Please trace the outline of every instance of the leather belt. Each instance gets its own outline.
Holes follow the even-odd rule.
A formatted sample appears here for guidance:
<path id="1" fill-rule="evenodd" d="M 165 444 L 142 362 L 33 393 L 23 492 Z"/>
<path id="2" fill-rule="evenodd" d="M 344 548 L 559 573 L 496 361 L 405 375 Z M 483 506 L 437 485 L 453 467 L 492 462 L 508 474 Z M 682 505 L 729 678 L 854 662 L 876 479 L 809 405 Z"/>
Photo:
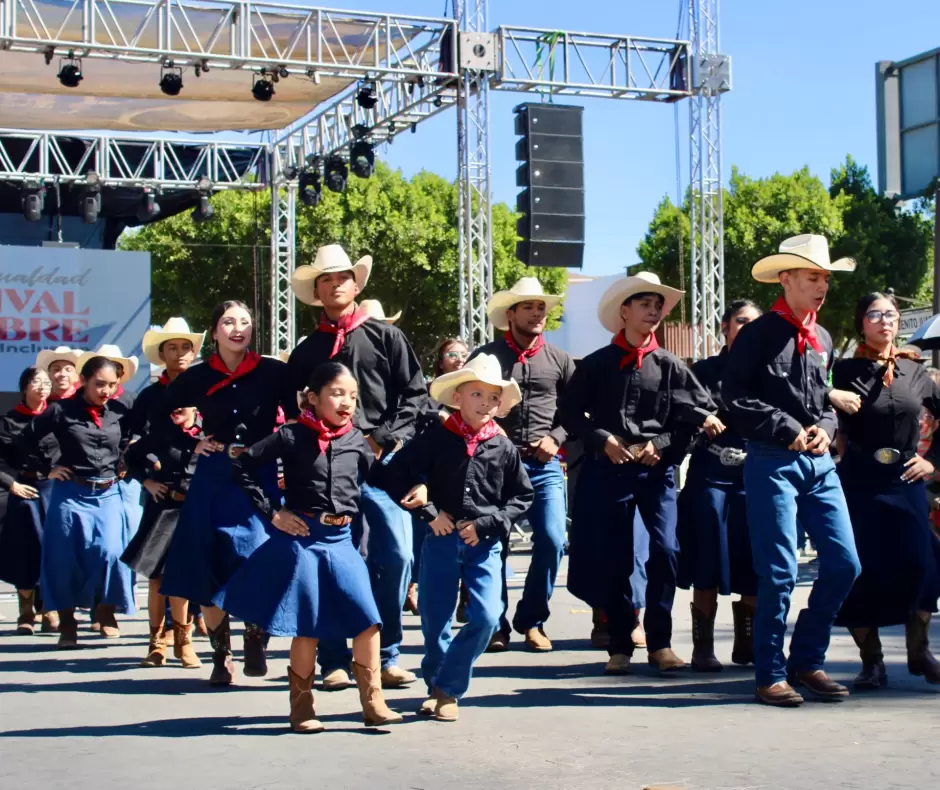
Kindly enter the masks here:
<path id="1" fill-rule="evenodd" d="M 237 458 L 249 450 L 245 445 L 233 444 L 226 445 L 225 450 L 227 456 L 231 459 Z"/>
<path id="2" fill-rule="evenodd" d="M 298 511 L 303 515 L 318 521 L 326 526 L 339 527 L 343 527 L 349 525 L 353 519 L 349 516 L 344 516 L 326 513 L 320 513 L 305 511 Z"/>
<path id="3" fill-rule="evenodd" d="M 167 499 L 177 502 L 183 502 L 186 498 L 186 494 L 173 490 L 168 490 L 166 496 Z"/>
<path id="4" fill-rule="evenodd" d="M 97 479 L 78 477 L 71 478 L 71 481 L 86 487 L 90 488 L 92 492 L 103 491 L 107 490 L 118 482 L 121 478 L 116 476 L 109 479 Z"/>
<path id="5" fill-rule="evenodd" d="M 707 447 L 708 452 L 718 457 L 720 462 L 724 466 L 735 467 L 743 464 L 746 458 L 746 452 L 737 448 L 723 447 L 709 443 Z"/>

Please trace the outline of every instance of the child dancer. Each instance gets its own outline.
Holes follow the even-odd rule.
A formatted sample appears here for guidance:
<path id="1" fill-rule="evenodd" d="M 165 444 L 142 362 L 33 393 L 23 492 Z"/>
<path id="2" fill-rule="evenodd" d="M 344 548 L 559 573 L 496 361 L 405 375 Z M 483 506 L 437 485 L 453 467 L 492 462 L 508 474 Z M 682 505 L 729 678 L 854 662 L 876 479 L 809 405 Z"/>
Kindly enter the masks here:
<path id="1" fill-rule="evenodd" d="M 446 407 L 458 410 L 443 423 L 432 423 L 398 453 L 383 470 L 379 481 L 397 502 L 407 498 L 411 487 L 426 482 L 428 503 L 421 506 L 411 498 L 406 500 L 418 515 L 430 523 L 431 532 L 423 543 L 419 587 L 422 591 L 421 618 L 426 650 L 421 669 L 431 695 L 418 712 L 441 721 L 457 721 L 459 699 L 468 689 L 474 663 L 484 651 L 498 626 L 503 607 L 501 595 L 501 539 L 508 535 L 511 525 L 529 508 L 535 496 L 517 449 L 493 420 L 499 410 L 503 415 L 522 400 L 517 382 L 503 379 L 498 359 L 482 353 L 459 370 L 440 376 L 431 383 L 430 396 Z M 451 625 L 461 579 L 468 589 L 467 623 L 454 638 Z"/>
<path id="2" fill-rule="evenodd" d="M 353 638 L 353 671 L 358 684 L 365 722 L 369 726 L 393 724 L 403 720 L 384 703 L 380 679 L 380 618 L 372 594 L 367 566 L 352 542 L 350 525 L 360 506 L 359 480 L 367 474 L 375 456 L 361 432 L 351 424 L 358 397 L 358 386 L 349 369 L 339 362 L 326 362 L 314 369 L 304 396 L 305 408 L 297 423 L 284 426 L 256 444 L 234 462 L 234 474 L 258 511 L 278 529 L 250 556 L 213 600 L 218 607 L 262 628 L 268 634 L 293 637 L 290 654 L 290 725 L 295 732 L 319 732 L 325 728 L 316 718 L 312 689 L 318 640 Z M 283 460 L 285 507 L 271 498 L 262 482 L 262 470 L 279 458 Z"/>

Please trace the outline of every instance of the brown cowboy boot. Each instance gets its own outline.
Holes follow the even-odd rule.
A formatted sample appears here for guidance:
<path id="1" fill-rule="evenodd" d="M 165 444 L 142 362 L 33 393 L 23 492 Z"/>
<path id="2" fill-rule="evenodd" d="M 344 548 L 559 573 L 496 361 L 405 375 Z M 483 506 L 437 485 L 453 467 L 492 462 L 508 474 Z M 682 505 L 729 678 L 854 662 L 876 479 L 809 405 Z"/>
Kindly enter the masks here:
<path id="1" fill-rule="evenodd" d="M 58 612 L 53 611 L 44 611 L 41 616 L 41 633 L 58 633 L 60 624 Z"/>
<path id="2" fill-rule="evenodd" d="M 724 668 L 714 653 L 714 631 L 716 612 L 713 611 L 710 617 L 702 613 L 693 602 L 690 606 L 692 619 L 693 654 L 690 662 L 693 670 L 701 672 L 719 672 Z"/>
<path id="3" fill-rule="evenodd" d="M 226 614 L 222 621 L 216 629 L 209 629 L 210 642 L 213 648 L 213 669 L 209 681 L 211 686 L 228 686 L 232 684 L 235 672 L 231 646 L 231 631 L 229 614 Z"/>
<path id="4" fill-rule="evenodd" d="M 304 679 L 300 677 L 288 666 L 290 710 L 289 722 L 292 730 L 299 733 L 314 733 L 323 731 L 325 727 L 316 717 L 312 687 L 315 671 L 311 671 L 310 675 Z"/>
<path id="5" fill-rule="evenodd" d="M 58 649 L 70 649 L 78 647 L 78 624 L 75 618 L 73 609 L 64 609 L 59 611 L 60 622 L 59 631 L 59 639 L 57 645 Z"/>
<path id="6" fill-rule="evenodd" d="M 755 612 L 754 607 L 742 601 L 734 601 L 732 607 L 734 626 L 734 640 L 732 652 L 732 663 L 744 666 L 754 663 L 753 638 L 753 627 Z"/>
<path id="7" fill-rule="evenodd" d="M 167 660 L 166 653 L 167 646 L 163 636 L 163 626 L 161 625 L 155 627 L 151 626 L 150 631 L 150 640 L 148 650 L 148 654 L 141 662 L 141 666 L 146 667 L 156 667 L 165 665 Z"/>
<path id="8" fill-rule="evenodd" d="M 33 635 L 35 630 L 34 625 L 36 615 L 36 611 L 34 606 L 35 598 L 35 590 L 18 590 L 18 596 L 19 614 L 18 612 L 16 635 Z"/>
<path id="9" fill-rule="evenodd" d="M 931 614 L 927 612 L 919 611 L 912 613 L 905 629 L 908 657 L 907 661 L 909 672 L 916 676 L 923 676 L 929 684 L 940 684 L 940 664 L 930 651 L 928 637 Z"/>
<path id="10" fill-rule="evenodd" d="M 415 615 L 419 614 L 418 608 L 417 585 L 416 583 L 410 583 L 406 595 L 406 600 L 403 607 L 403 612 L 409 612 Z"/>
<path id="11" fill-rule="evenodd" d="M 365 724 L 369 726 L 379 726 L 403 722 L 402 716 L 389 709 L 382 694 L 381 673 L 380 666 L 371 669 L 354 661 L 352 667 L 359 691 Z"/>
<path id="12" fill-rule="evenodd" d="M 173 650 L 175 658 L 180 660 L 184 669 L 189 669 L 200 668 L 202 664 L 192 645 L 191 633 L 192 629 L 192 624 L 179 624 L 174 622 L 173 628 L 174 634 L 174 641 Z"/>
<path id="13" fill-rule="evenodd" d="M 266 661 L 266 648 L 267 636 L 259 626 L 245 622 L 244 641 L 244 674 L 249 677 L 263 677 L 267 675 L 268 669 Z"/>
<path id="14" fill-rule="evenodd" d="M 887 684 L 887 677 L 886 670 L 883 660 L 883 653 L 878 628 L 852 628 L 848 629 L 856 644 L 859 648 L 862 661 L 862 668 L 853 683 L 855 690 L 874 689 L 881 688 Z"/>
<path id="15" fill-rule="evenodd" d="M 110 605 L 103 604 L 99 604 L 96 609 L 95 618 L 100 626 L 100 632 L 103 637 L 107 639 L 120 638 L 120 632 L 115 615 L 115 607 Z"/>

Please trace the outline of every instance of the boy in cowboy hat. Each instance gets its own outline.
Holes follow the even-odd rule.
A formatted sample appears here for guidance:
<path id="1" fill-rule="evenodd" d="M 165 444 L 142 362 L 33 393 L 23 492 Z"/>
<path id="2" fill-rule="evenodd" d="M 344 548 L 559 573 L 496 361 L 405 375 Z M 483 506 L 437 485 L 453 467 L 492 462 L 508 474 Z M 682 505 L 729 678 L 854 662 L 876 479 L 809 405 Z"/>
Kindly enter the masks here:
<path id="1" fill-rule="evenodd" d="M 411 511 L 430 525 L 431 532 L 424 541 L 419 584 L 422 594 L 420 613 L 425 643 L 422 671 L 430 696 L 418 712 L 441 721 L 457 721 L 459 698 L 467 692 L 474 662 L 484 652 L 502 614 L 502 541 L 508 536 L 511 526 L 530 506 L 535 496 L 517 448 L 493 419 L 498 412 L 505 413 L 522 400 L 518 383 L 503 376 L 498 359 L 482 353 L 457 371 L 441 375 L 431 383 L 430 397 L 455 410 L 444 423 L 434 422 L 407 444 L 381 472 L 379 480 L 396 501 L 408 497 L 413 486 L 423 483 L 427 485 L 427 504 Z M 468 587 L 468 622 L 453 639 L 451 624 L 461 580 Z"/>
<path id="2" fill-rule="evenodd" d="M 354 264 L 340 245 L 333 244 L 318 248 L 313 264 L 298 267 L 292 278 L 292 290 L 301 302 L 323 308 L 318 328 L 293 350 L 288 361 L 288 376 L 298 392 L 304 389 L 314 368 L 331 359 L 347 365 L 359 384 L 360 400 L 355 416 L 356 425 L 365 435 L 377 458 L 384 461 L 415 433 L 415 422 L 422 410 L 427 395 L 419 362 L 404 333 L 387 322 L 373 318 L 357 306 L 355 299 L 367 284 L 373 259 L 366 255 Z M 410 580 L 412 559 L 412 529 L 410 517 L 382 489 L 363 483 L 361 512 L 369 527 L 368 560 L 375 599 L 382 619 L 382 683 L 386 689 L 414 683 L 416 676 L 397 665 L 402 634 L 402 610 Z M 348 672 L 352 657 L 345 644 L 322 639 L 318 653 L 326 690 L 337 690 L 352 685 Z"/>
<path id="3" fill-rule="evenodd" d="M 549 604 L 564 549 L 567 521 L 564 473 L 556 455 L 568 436 L 560 420 L 558 402 L 574 371 L 574 361 L 565 351 L 545 342 L 543 335 L 548 312 L 561 302 L 561 297 L 544 293 L 540 282 L 535 277 L 523 277 L 508 290 L 497 291 L 486 305 L 490 323 L 505 335 L 473 352 L 475 356 L 485 352 L 499 360 L 503 378 L 520 382 L 522 400 L 499 423 L 518 449 L 537 496 L 527 516 L 532 529 L 533 552 L 522 595 L 511 626 L 525 637 L 526 646 L 533 651 L 550 651 L 553 645 L 544 632 L 544 623 L 550 615 Z M 504 580 L 503 590 L 504 610 L 499 629 L 494 635 L 489 650 L 494 651 L 507 649 L 510 627 L 506 617 L 508 597 Z"/>
<path id="4" fill-rule="evenodd" d="M 51 350 L 43 350 L 38 353 L 36 361 L 36 367 L 47 371 L 52 382 L 52 392 L 49 401 L 61 400 L 72 396 L 78 387 L 79 375 L 76 365 L 82 352 L 65 346 L 61 346 Z"/>
<path id="5" fill-rule="evenodd" d="M 665 315 L 677 304 L 683 292 L 663 285 L 655 274 L 642 272 L 615 282 L 601 298 L 598 314 L 601 324 L 615 336 L 612 343 L 581 360 L 561 404 L 566 426 L 583 440 L 586 452 L 575 495 L 568 587 L 576 595 L 607 614 L 609 637 L 607 674 L 628 674 L 634 646 L 635 607 L 632 590 L 635 515 L 638 509 L 650 537 L 644 625 L 650 662 L 665 674 L 686 665 L 671 649 L 672 622 L 671 613 L 676 585 L 677 563 L 675 466 L 682 461 L 694 430 L 702 427 L 712 436 L 722 426 L 712 414 L 716 407 L 683 362 L 659 346 L 654 333 Z"/>
<path id="6" fill-rule="evenodd" d="M 834 619 L 860 570 L 845 499 L 829 449 L 838 422 L 826 395 L 832 361 L 832 338 L 815 320 L 825 300 L 832 272 L 854 272 L 855 260 L 845 258 L 830 263 L 827 239 L 807 234 L 783 240 L 777 253 L 759 260 L 751 270 L 757 282 L 782 284 L 783 293 L 769 312 L 742 328 L 730 352 L 721 393 L 734 429 L 749 441 L 744 474 L 754 565 L 759 582 L 753 633 L 758 701 L 775 706 L 798 706 L 804 699 L 792 686 L 804 686 L 817 697 L 838 700 L 848 694 L 847 688 L 831 680 L 822 669 Z M 800 613 L 791 641 L 789 660 L 784 659 L 783 644 L 791 595 L 797 579 L 797 523 L 798 518 L 819 552 L 819 571 L 807 608 Z"/>

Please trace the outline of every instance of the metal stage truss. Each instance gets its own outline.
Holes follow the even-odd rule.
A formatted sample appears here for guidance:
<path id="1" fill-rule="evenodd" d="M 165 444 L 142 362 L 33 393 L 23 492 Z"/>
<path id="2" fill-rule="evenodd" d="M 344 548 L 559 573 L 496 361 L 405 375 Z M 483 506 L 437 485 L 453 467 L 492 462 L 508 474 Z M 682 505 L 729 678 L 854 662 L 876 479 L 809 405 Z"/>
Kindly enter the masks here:
<path id="1" fill-rule="evenodd" d="M 0 130 L 0 180 L 81 180 L 92 169 L 104 183 L 193 190 L 199 178 L 209 177 L 215 189 L 271 189 L 271 354 L 294 346 L 296 307 L 289 283 L 296 264 L 295 228 L 298 172 L 319 157 L 346 156 L 357 136 L 379 145 L 454 106 L 458 112 L 460 332 L 474 346 L 490 338 L 484 307 L 494 285 L 490 228 L 489 91 L 515 91 L 550 100 L 554 97 L 621 99 L 666 103 L 691 98 L 693 229 L 693 325 L 700 328 L 695 351 L 705 353 L 710 347 L 704 338 L 717 337 L 723 286 L 720 175 L 720 93 L 727 89 L 728 58 L 718 55 L 717 0 L 688 0 L 690 40 L 576 32 L 517 26 L 489 27 L 488 0 L 454 0 L 452 19 L 325 9 L 243 0 L 0 0 L 0 52 L 31 53 L 47 58 L 78 57 L 193 69 L 199 76 L 215 69 L 239 70 L 313 82 L 339 81 L 331 96 L 260 144 L 149 134 L 140 137 Z M 59 140 L 82 140 L 87 154 L 79 162 L 60 155 Z M 375 106 L 365 110 L 355 99 L 362 80 L 374 86 Z M 226 152 L 238 148 L 252 151 L 248 162 L 235 165 Z M 190 148 L 185 164 L 173 153 L 178 144 Z M 30 157 L 23 157 L 23 139 L 29 140 Z"/>

